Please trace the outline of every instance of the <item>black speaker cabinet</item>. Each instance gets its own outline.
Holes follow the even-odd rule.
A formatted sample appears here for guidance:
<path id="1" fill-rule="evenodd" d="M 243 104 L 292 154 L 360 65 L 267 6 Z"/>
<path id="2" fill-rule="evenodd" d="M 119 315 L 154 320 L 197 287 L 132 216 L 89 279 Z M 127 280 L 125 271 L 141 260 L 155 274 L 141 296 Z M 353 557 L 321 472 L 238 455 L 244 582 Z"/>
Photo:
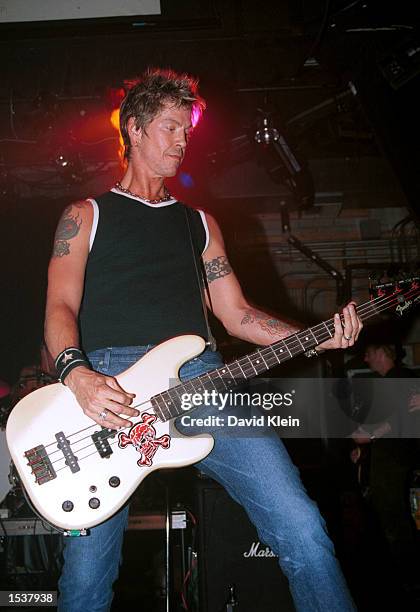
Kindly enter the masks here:
<path id="1" fill-rule="evenodd" d="M 279 568 L 277 559 L 266 545 L 260 542 L 256 531 L 241 506 L 234 502 L 222 487 L 210 479 L 204 479 L 198 482 L 199 554 L 199 562 L 200 612 L 224 612 L 230 585 L 234 585 L 238 602 L 238 609 L 242 612 L 291 612 L 295 610 L 288 587 L 288 581 Z"/>

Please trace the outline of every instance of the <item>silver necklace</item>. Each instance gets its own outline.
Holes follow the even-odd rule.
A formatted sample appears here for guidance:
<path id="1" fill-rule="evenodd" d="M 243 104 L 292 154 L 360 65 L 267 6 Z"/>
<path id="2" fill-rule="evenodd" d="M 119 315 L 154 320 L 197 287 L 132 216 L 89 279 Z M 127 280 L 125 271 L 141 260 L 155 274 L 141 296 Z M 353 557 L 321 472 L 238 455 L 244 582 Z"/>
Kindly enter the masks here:
<path id="1" fill-rule="evenodd" d="M 119 181 L 115 183 L 115 188 L 120 191 L 134 197 L 139 198 L 150 204 L 156 204 L 168 201 L 172 199 L 172 197 L 168 190 L 167 190 L 165 186 L 165 193 L 163 197 L 154 199 L 150 199 L 138 194 L 132 192 L 128 189 L 123 187 Z"/>

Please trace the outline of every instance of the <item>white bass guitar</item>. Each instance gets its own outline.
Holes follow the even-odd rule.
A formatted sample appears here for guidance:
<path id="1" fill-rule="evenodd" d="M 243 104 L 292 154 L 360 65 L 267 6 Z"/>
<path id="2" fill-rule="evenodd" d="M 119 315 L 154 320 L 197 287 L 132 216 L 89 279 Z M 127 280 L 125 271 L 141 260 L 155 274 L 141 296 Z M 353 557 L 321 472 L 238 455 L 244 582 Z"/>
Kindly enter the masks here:
<path id="1" fill-rule="evenodd" d="M 160 468 L 174 468 L 196 463 L 209 454 L 213 446 L 213 437 L 205 434 L 185 437 L 175 430 L 174 419 L 184 413 L 181 399 L 183 394 L 200 393 L 206 390 L 223 392 L 312 348 L 333 335 L 335 323 L 330 319 L 268 346 L 259 349 L 231 363 L 184 383 L 178 381 L 178 371 L 182 364 L 201 353 L 205 346 L 203 338 L 191 335 L 180 336 L 159 344 L 128 369 L 116 377 L 123 388 L 136 394 L 136 406 L 141 412 L 128 431 L 101 428 L 84 414 L 70 390 L 60 383 L 52 384 L 27 395 L 15 406 L 8 419 L 6 433 L 11 456 L 22 483 L 36 511 L 54 526 L 66 530 L 81 530 L 100 524 L 120 509 L 147 475 Z M 378 297 L 357 307 L 358 316 L 363 320 L 389 309 L 402 313 L 420 298 L 420 289 L 417 277 L 392 284 L 390 296 L 383 289 Z"/>

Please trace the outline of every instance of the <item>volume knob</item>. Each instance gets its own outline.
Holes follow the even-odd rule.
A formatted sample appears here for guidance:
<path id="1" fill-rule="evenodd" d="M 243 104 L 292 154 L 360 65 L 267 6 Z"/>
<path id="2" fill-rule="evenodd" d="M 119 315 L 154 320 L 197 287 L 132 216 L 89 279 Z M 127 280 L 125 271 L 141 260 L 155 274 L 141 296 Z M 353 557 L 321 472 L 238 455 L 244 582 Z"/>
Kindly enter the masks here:
<path id="1" fill-rule="evenodd" d="M 100 505 L 100 501 L 98 498 L 94 497 L 89 500 L 89 504 L 90 508 L 95 509 L 97 509 Z"/>

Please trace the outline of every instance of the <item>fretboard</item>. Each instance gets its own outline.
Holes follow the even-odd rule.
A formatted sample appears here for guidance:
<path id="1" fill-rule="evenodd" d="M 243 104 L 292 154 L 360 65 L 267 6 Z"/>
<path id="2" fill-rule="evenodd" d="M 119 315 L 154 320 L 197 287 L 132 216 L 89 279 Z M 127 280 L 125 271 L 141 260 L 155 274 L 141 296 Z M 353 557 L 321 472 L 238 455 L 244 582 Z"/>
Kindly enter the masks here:
<path id="1" fill-rule="evenodd" d="M 328 339 L 334 337 L 334 319 L 330 319 L 296 333 L 267 346 L 262 347 L 230 363 L 224 365 L 212 371 L 177 385 L 168 390 L 156 395 L 151 399 L 155 412 L 160 420 L 166 421 L 186 413 L 182 407 L 182 398 L 186 393 L 190 398 L 192 394 L 202 394 L 206 391 L 227 392 L 231 389 L 258 375 L 262 374 L 279 365 L 313 348 Z M 358 316 L 362 321 L 388 308 L 388 303 L 395 302 L 395 295 L 388 298 L 380 297 L 364 303 L 357 308 Z"/>

